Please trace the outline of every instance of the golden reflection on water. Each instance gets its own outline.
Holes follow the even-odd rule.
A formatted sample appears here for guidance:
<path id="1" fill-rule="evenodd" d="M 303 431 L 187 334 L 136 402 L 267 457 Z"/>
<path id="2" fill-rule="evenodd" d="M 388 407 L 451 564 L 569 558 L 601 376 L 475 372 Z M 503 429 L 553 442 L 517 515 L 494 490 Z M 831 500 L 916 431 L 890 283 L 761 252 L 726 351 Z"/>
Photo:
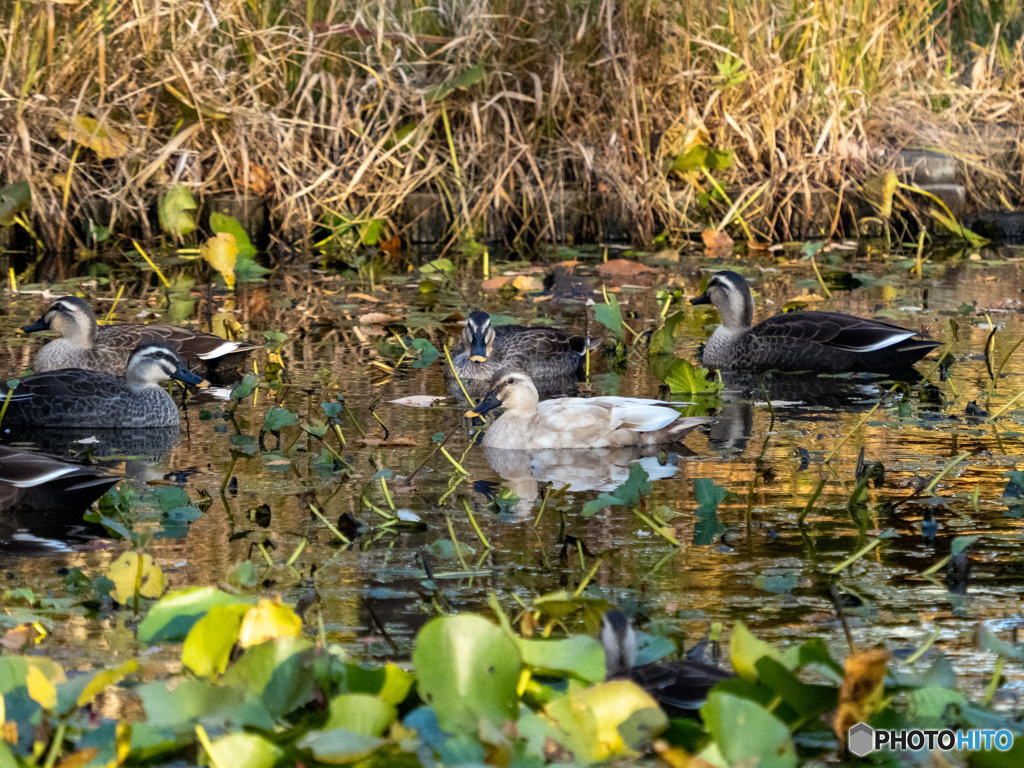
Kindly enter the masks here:
<path id="1" fill-rule="evenodd" d="M 1022 335 L 1019 265 L 966 262 L 937 267 L 922 281 L 893 277 L 890 284 L 837 293 L 825 308 L 868 316 L 884 309 L 891 320 L 949 342 L 951 317 L 958 323 L 950 379 L 884 403 L 826 467 L 822 460 L 878 400 L 878 388 L 864 381 L 842 400 L 835 396 L 850 383 L 833 379 L 807 398 L 786 391 L 773 416 L 760 393 L 746 399 L 733 392 L 710 434 L 694 433 L 662 460 L 648 504 L 679 512 L 671 525 L 684 546 L 678 553 L 622 506 L 585 519 L 577 511 L 596 491 L 569 494 L 564 531 L 582 539 L 591 553 L 607 555 L 593 581 L 614 603 L 637 604 L 651 617 L 673 619 L 693 642 L 715 621 L 745 621 L 766 640 L 792 640 L 819 635 L 842 654 L 846 644 L 827 595 L 833 579 L 864 602 L 849 615 L 854 638 L 861 648 L 883 641 L 893 650 L 916 648 L 936 628 L 942 630 L 936 648 L 951 653 L 958 670 L 978 683 L 991 671 L 992 658 L 971 649 L 971 634 L 978 620 L 992 620 L 1001 632 L 1019 625 L 1021 522 L 1001 499 L 1007 471 L 1019 469 L 1024 400 L 993 424 L 964 416 L 969 399 L 993 413 L 1024 388 L 1024 348 L 1011 357 L 993 393 L 983 353 L 988 313 L 997 328 L 995 360 L 1001 360 Z M 431 616 L 418 552 L 449 535 L 436 503 L 449 488 L 452 467 L 437 453 L 406 490 L 405 479 L 429 456 L 431 435 L 463 425 L 463 407 L 452 400 L 434 409 L 403 408 L 387 402 L 406 395 L 445 393 L 440 362 L 420 371 L 402 365 L 392 376 L 369 364 L 383 359 L 336 300 L 313 293 L 249 318 L 253 333 L 279 329 L 292 336 L 283 357 L 296 386 L 283 403 L 306 417 L 306 391 L 334 378 L 366 431 L 381 438 L 371 407 L 394 436 L 413 438 L 415 447 L 363 446 L 350 422 L 344 427 L 354 471 L 349 477 L 318 472 L 302 438 L 292 466 L 243 457 L 235 466 L 239 492 L 221 498 L 219 487 L 230 462 L 229 427 L 223 419 L 201 420 L 199 410 L 218 411 L 218 404 L 192 404 L 179 443 L 155 463 L 137 460 L 118 464 L 139 484 L 149 480 L 183 482 L 193 501 L 207 493 L 210 506 L 183 538 L 156 538 L 148 548 L 167 573 L 170 587 L 223 583 L 234 564 L 248 558 L 262 568 L 258 542 L 282 563 L 305 536 L 310 542 L 296 562 L 304 583 L 284 583 L 276 570 L 262 589 L 282 592 L 285 600 L 318 603 L 326 629 L 362 657 L 390 653 L 362 602 L 367 598 L 405 652 L 418 626 Z M 526 603 L 536 595 L 577 584 L 582 572 L 576 548 L 564 548 L 559 538 L 560 510 L 550 509 L 535 530 L 536 505 L 522 504 L 514 514 L 498 516 L 488 507 L 481 480 L 499 486 L 512 470 L 493 467 L 462 431 L 446 445 L 471 474 L 445 502 L 459 540 L 472 546 L 474 564 L 483 552 L 458 498 L 464 494 L 495 552 L 479 566 L 490 574 L 472 579 L 436 578 L 446 598 L 456 608 L 485 609 L 488 591 L 497 589 L 508 611 L 516 612 L 509 591 Z M 425 533 L 380 536 L 369 531 L 354 548 L 338 549 L 327 528 L 309 514 L 301 495 L 311 488 L 331 521 L 348 512 L 371 527 L 380 521 L 358 502 L 364 486 L 379 469 L 390 469 L 396 505 L 418 512 L 432 527 Z M 105 607 L 94 615 L 74 606 L 70 620 L 54 622 L 47 651 L 80 668 L 107 663 L 112 654 L 135 654 L 131 616 Z M 100 575 L 126 546 L 98 541 L 45 555 L 4 554 L 5 587 L 24 586 L 63 598 L 61 568 L 79 567 L 90 576 Z M 946 554 L 953 537 L 972 534 L 984 537 L 972 548 L 973 576 L 967 596 L 952 594 L 919 574 Z M 775 267 L 754 272 L 758 319 L 779 311 L 813 276 L 805 266 Z M 15 298 L 3 322 L 2 368 L 13 373 L 28 367 L 39 340 L 15 337 L 12 330 L 40 312 L 34 296 Z M 692 545 L 697 525 L 693 481 L 707 477 L 737 495 L 718 509 L 725 531 L 706 546 Z M 658 385 L 639 354 L 617 375 L 595 358 L 593 392 L 658 397 Z M 870 522 L 862 534 L 846 509 L 859 449 L 885 467 L 885 487 L 869 490 Z M 523 316 L 547 314 L 579 333 L 585 329 L 580 305 L 530 302 L 487 295 L 483 308 Z M 674 306 L 686 313 L 676 354 L 691 359 L 717 319 L 706 309 Z M 618 295 L 634 329 L 654 328 L 661 309 L 651 289 L 625 289 Z M 881 501 L 904 498 L 962 451 L 971 455 L 935 486 L 942 504 L 924 499 L 903 505 L 893 516 L 879 511 Z M 242 433 L 258 434 L 269 394 L 262 388 L 257 407 L 246 401 L 236 415 Z M 827 573 L 883 530 L 895 534 L 836 578 Z M 686 295 L 695 295 L 703 262 L 684 262 L 670 271 Z M 159 530 L 155 502 L 143 490 L 141 530 Z M 272 508 L 271 524 L 261 529 L 246 513 L 264 502 Z M 796 578 L 793 590 L 775 594 L 759 576 Z M 858 260 L 852 270 L 885 278 L 888 267 Z M 824 490 L 802 527 L 797 520 L 824 476 Z M 444 293 L 439 317 L 462 308 L 457 293 Z M 154 652 L 150 658 L 175 669 L 178 651 L 174 648 Z M 933 541 L 924 539 L 922 523 L 932 513 L 939 528 Z M 411 301 L 416 289 L 394 284 L 395 301 Z M 437 574 L 458 569 L 457 563 L 432 559 Z M 467 277 L 459 288 L 474 297 L 476 284 Z M 541 496 L 547 483 L 533 483 Z M 978 488 L 978 513 L 971 497 Z"/>

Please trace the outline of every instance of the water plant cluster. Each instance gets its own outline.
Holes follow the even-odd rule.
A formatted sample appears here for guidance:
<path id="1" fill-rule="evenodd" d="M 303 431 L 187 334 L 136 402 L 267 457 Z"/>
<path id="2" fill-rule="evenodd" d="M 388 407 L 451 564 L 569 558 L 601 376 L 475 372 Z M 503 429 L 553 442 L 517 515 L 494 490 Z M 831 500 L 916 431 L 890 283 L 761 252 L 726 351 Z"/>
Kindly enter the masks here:
<path id="1" fill-rule="evenodd" d="M 458 2 L 433 5 L 385 0 L 328 2 L 187 0 L 173 5 L 10 1 L 0 5 L 0 188 L 0 225 L 20 219 L 33 240 L 52 249 L 92 248 L 111 234 L 149 241 L 157 234 L 153 213 L 158 201 L 187 193 L 199 205 L 223 192 L 269 213 L 273 233 L 308 247 L 326 240 L 372 244 L 399 233 L 403 205 L 418 219 L 423 193 L 446 209 L 450 234 L 465 231 L 514 240 L 563 237 L 587 211 L 587 235 L 614 228 L 645 244 L 710 229 L 749 242 L 791 238 L 808 226 L 855 235 L 863 219 L 933 220 L 957 227 L 941 200 L 889 175 L 902 148 L 941 150 L 956 159 L 958 180 L 976 207 L 1020 207 L 1020 150 L 1014 117 L 1019 111 L 1021 9 L 1015 3 L 961 2 L 707 2 L 598 2 Z M 31 218 L 22 210 L 29 190 L 34 201 Z"/>

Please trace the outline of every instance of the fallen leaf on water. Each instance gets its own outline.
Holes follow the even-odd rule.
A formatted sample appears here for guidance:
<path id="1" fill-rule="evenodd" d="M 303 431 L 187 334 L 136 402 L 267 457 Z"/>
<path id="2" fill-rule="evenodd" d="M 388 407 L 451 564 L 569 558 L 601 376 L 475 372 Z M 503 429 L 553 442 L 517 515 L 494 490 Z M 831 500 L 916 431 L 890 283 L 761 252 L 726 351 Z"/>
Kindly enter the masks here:
<path id="1" fill-rule="evenodd" d="M 513 287 L 520 291 L 526 292 L 543 290 L 543 283 L 535 277 L 520 275 L 513 280 Z"/>
<path id="2" fill-rule="evenodd" d="M 24 624 L 8 631 L 0 641 L 0 646 L 2 646 L 12 653 L 19 653 L 23 646 L 26 645 L 29 639 L 30 625 Z"/>
<path id="3" fill-rule="evenodd" d="M 398 321 L 401 318 L 379 312 L 371 312 L 360 316 L 358 319 L 361 324 L 369 325 L 384 324 Z"/>
<path id="4" fill-rule="evenodd" d="M 222 276 L 229 290 L 234 287 L 235 279 L 235 268 L 236 260 L 239 250 L 235 236 L 228 232 L 218 232 L 215 236 L 208 239 L 200 246 L 200 254 L 202 258 L 213 266 Z"/>
<path id="5" fill-rule="evenodd" d="M 506 276 L 497 276 L 481 283 L 482 290 L 495 291 L 499 290 L 506 285 L 511 282 L 511 278 Z"/>
<path id="6" fill-rule="evenodd" d="M 353 299 L 353 298 L 374 303 L 378 303 L 382 300 L 373 296 L 361 293 L 349 293 L 347 296 L 348 299 Z"/>
<path id="7" fill-rule="evenodd" d="M 416 441 L 410 438 L 402 437 L 394 437 L 386 440 L 379 438 L 362 438 L 359 442 L 368 446 L 413 446 L 418 445 Z"/>
<path id="8" fill-rule="evenodd" d="M 822 296 L 806 291 L 804 293 L 791 299 L 790 302 L 799 302 L 812 303 L 826 301 Z"/>
<path id="9" fill-rule="evenodd" d="M 660 272 L 660 270 L 640 263 L 622 259 L 616 259 L 596 265 L 598 272 L 604 277 L 635 277 L 649 273 L 655 274 Z"/>
<path id="10" fill-rule="evenodd" d="M 702 232 L 702 237 L 705 247 L 710 250 L 724 250 L 732 247 L 734 243 L 733 239 L 724 231 L 711 229 L 707 229 Z"/>
<path id="11" fill-rule="evenodd" d="M 413 395 L 389 401 L 391 403 L 420 408 L 430 407 L 435 403 L 447 399 L 443 397 L 424 395 Z"/>

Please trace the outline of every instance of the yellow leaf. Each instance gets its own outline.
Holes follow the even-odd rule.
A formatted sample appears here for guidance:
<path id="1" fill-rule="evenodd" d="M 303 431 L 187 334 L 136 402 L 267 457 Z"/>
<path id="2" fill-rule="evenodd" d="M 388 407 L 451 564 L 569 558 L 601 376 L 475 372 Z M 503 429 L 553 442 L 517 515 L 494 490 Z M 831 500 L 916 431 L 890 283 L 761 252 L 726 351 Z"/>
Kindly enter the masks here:
<path id="1" fill-rule="evenodd" d="M 115 129 L 102 126 L 93 118 L 80 114 L 75 116 L 71 122 L 62 121 L 57 124 L 57 132 L 62 138 L 71 140 L 94 151 L 100 160 L 122 157 L 129 151 L 130 146 L 128 138 L 124 133 Z"/>
<path id="2" fill-rule="evenodd" d="M 886 649 L 872 649 L 846 657 L 844 678 L 840 691 L 839 703 L 833 725 L 841 745 L 845 745 L 845 738 L 850 727 L 859 722 L 867 722 L 871 716 L 882 708 L 884 689 L 884 680 L 890 655 Z"/>
<path id="3" fill-rule="evenodd" d="M 116 684 L 129 674 L 136 671 L 138 667 L 137 663 L 133 658 L 116 668 L 101 671 L 93 677 L 77 699 L 77 706 L 83 706 L 89 703 L 109 685 Z"/>
<path id="4" fill-rule="evenodd" d="M 213 266 L 222 276 L 228 288 L 233 289 L 235 281 L 235 265 L 238 252 L 238 248 L 235 236 L 227 232 L 219 232 L 213 237 L 204 242 L 200 249 L 200 256 Z"/>
<path id="5" fill-rule="evenodd" d="M 26 680 L 29 696 L 43 708 L 51 711 L 55 709 L 57 704 L 57 693 L 54 686 L 38 667 L 30 666 L 27 673 Z"/>
<path id="6" fill-rule="evenodd" d="M 301 634 L 302 622 L 291 608 L 276 601 L 261 599 L 256 606 L 248 610 L 243 619 L 239 635 L 239 645 L 245 648 L 279 637 L 293 637 Z"/>
<path id="7" fill-rule="evenodd" d="M 520 291 L 527 292 L 543 290 L 543 285 L 540 280 L 532 276 L 520 275 L 513 280 L 513 287 Z"/>
<path id="8" fill-rule="evenodd" d="M 751 681 L 757 681 L 759 677 L 755 665 L 762 657 L 767 656 L 784 664 L 783 656 L 779 649 L 755 637 L 745 626 L 741 621 L 736 623 L 730 641 L 730 659 L 737 674 L 744 679 Z"/>
<path id="9" fill-rule="evenodd" d="M 164 575 L 159 566 L 155 564 L 151 556 L 147 554 L 142 557 L 140 575 L 140 562 L 138 554 L 134 552 L 125 552 L 110 567 L 107 576 L 115 585 L 111 593 L 114 600 L 125 606 L 134 598 L 136 585 L 139 581 L 139 593 L 141 597 L 156 598 L 163 594 L 165 587 Z"/>

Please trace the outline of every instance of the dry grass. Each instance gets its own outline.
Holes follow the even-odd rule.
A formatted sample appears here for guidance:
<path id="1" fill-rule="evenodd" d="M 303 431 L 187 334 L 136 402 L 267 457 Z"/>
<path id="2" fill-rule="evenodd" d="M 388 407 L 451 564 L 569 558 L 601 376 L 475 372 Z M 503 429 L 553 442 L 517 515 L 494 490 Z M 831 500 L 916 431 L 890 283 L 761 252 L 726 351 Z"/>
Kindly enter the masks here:
<path id="1" fill-rule="evenodd" d="M 154 238 L 150 213 L 158 193 L 172 183 L 187 183 L 197 198 L 219 192 L 266 196 L 276 230 L 309 245 L 318 222 L 394 220 L 404 198 L 415 190 L 440 190 L 454 211 L 453 230 L 500 219 L 536 236 L 550 238 L 566 189 L 582 188 L 589 202 L 616 197 L 628 212 L 636 241 L 649 242 L 663 230 L 674 236 L 701 229 L 736 207 L 753 231 L 768 239 L 789 238 L 788 223 L 813 190 L 833 190 L 852 213 L 863 181 L 891 161 L 890 151 L 906 147 L 939 147 L 955 154 L 972 202 L 985 207 L 1017 207 L 1023 202 L 1021 42 L 1007 43 L 997 35 L 984 47 L 957 41 L 956 14 L 986 12 L 987 6 L 963 2 L 947 15 L 925 0 L 849 0 L 616 2 L 612 0 L 453 0 L 432 4 L 419 0 L 81 0 L 8 0 L 0 5 L 0 181 L 32 180 L 34 229 L 50 248 L 83 242 L 75 223 L 90 218 L 118 233 Z M 672 172 L 672 162 L 696 143 L 733 151 L 733 165 L 725 170 Z M 94 118 L 107 135 L 77 135 L 61 126 L 79 116 Z M 730 196 L 702 207 L 700 195 L 713 191 L 712 177 Z M 471 84 L 438 98 L 437 87 L 461 75 Z"/>

